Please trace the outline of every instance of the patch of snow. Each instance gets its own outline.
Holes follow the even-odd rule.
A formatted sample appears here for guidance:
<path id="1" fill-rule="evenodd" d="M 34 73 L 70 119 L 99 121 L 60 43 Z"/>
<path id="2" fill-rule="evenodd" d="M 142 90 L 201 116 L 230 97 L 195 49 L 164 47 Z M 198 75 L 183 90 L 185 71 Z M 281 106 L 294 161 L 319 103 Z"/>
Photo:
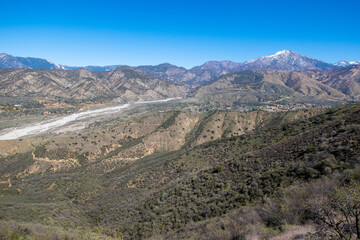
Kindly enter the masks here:
<path id="1" fill-rule="evenodd" d="M 283 51 L 279 51 L 272 55 L 271 56 L 286 55 L 291 54 L 289 53 L 293 53 L 289 50 L 281 50 Z"/>
<path id="2" fill-rule="evenodd" d="M 341 67 L 346 67 L 352 65 L 358 65 L 360 64 L 360 60 L 359 62 L 352 61 L 348 62 L 348 61 L 343 60 L 341 61 L 340 61 L 334 64 L 335 65 Z"/>
<path id="3" fill-rule="evenodd" d="M 252 63 L 257 61 L 273 59 L 277 59 L 283 56 L 289 56 L 292 52 L 289 50 L 281 50 L 283 51 L 279 51 L 272 55 L 256 58 L 246 62 L 247 63 Z"/>
<path id="4" fill-rule="evenodd" d="M 66 69 L 61 65 L 57 64 L 46 59 L 45 59 L 47 62 L 53 65 L 58 69 Z"/>

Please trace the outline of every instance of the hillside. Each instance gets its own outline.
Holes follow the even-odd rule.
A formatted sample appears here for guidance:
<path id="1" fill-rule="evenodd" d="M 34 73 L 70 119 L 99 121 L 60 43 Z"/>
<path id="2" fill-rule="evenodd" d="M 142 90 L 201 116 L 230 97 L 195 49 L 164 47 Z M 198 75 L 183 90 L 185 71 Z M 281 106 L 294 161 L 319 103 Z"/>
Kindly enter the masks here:
<path id="1" fill-rule="evenodd" d="M 283 233 L 281 229 L 274 233 L 266 232 L 266 227 L 273 228 L 288 224 L 299 224 L 303 221 L 316 225 L 315 217 L 302 216 L 300 221 L 288 219 L 270 222 L 276 225 L 267 225 L 268 215 L 263 214 L 252 221 L 258 224 L 256 232 L 231 230 L 227 224 L 221 229 L 206 230 L 207 223 L 214 224 L 220 219 L 237 218 L 233 211 L 244 211 L 243 207 L 258 204 L 253 210 L 261 212 L 263 201 L 293 186 L 327 178 L 334 178 L 345 173 L 359 164 L 359 105 L 349 105 L 323 111 L 307 109 L 295 112 L 269 113 L 258 111 L 243 113 L 220 111 L 201 113 L 167 111 L 159 114 L 141 111 L 130 118 L 122 118 L 101 124 L 96 124 L 90 129 L 76 134 L 1 141 L 2 158 L 0 167 L 1 181 L 0 215 L 3 221 L 8 221 L 8 230 L 24 235 L 36 234 L 33 225 L 38 223 L 47 235 L 53 225 L 60 229 L 69 229 L 69 234 L 75 234 L 83 229 L 89 233 L 104 234 L 110 237 L 122 235 L 125 239 L 162 238 L 183 238 L 208 239 L 210 235 L 196 235 L 204 231 L 216 238 L 220 238 L 221 231 L 231 234 L 255 234 L 261 238 Z M 233 239 L 224 235 L 222 239 Z M 283 219 L 282 215 L 272 215 Z"/>
<path id="2" fill-rule="evenodd" d="M 320 71 L 309 71 L 305 72 L 308 76 L 328 86 L 339 90 L 343 93 L 349 95 L 352 99 L 356 100 L 360 100 L 360 65 L 355 65 L 347 67 L 324 72 Z"/>
<path id="3" fill-rule="evenodd" d="M 24 69 L 0 69 L 0 111 L 4 115 L 0 118 L 7 121 L 23 114 L 36 116 L 49 115 L 55 115 L 59 113 L 70 113 L 82 108 L 94 107 L 99 104 L 120 103 L 161 99 L 180 96 L 184 97 L 184 101 L 202 109 L 213 109 L 214 107 L 245 110 L 252 108 L 283 110 L 301 108 L 312 105 L 323 106 L 332 106 L 358 100 L 360 96 L 360 82 L 359 66 L 352 66 L 344 68 L 326 71 L 314 70 L 296 71 L 268 70 L 248 70 L 225 74 L 218 78 L 200 86 L 184 84 L 173 84 L 159 78 L 164 76 L 160 73 L 166 69 L 168 76 L 182 74 L 185 70 L 169 64 L 165 64 L 154 67 L 150 66 L 142 66 L 147 71 L 158 71 L 158 79 L 138 69 L 124 66 L 108 72 L 91 71 L 83 69 L 72 70 Z M 222 72 L 223 67 L 219 66 L 218 70 Z"/>
<path id="4" fill-rule="evenodd" d="M 26 69 L 0 69 L 0 93 L 3 97 L 12 98 L 26 98 L 33 99 L 43 97 L 57 99 L 86 100 L 91 100 L 98 101 L 104 99 L 113 100 L 117 102 L 127 102 L 131 101 L 160 99 L 182 95 L 179 89 L 166 81 L 155 78 L 148 75 L 140 70 L 124 66 L 108 72 L 96 72 L 83 69 L 71 70 L 52 70 L 42 69 L 38 70 Z"/>
<path id="5" fill-rule="evenodd" d="M 187 71 L 185 68 L 176 66 L 168 63 L 163 63 L 165 64 L 161 64 L 153 66 L 152 65 L 138 66 L 137 68 L 151 75 L 158 77 L 158 78 L 167 80 L 174 83 L 179 83 L 178 79 L 182 77 L 185 72 Z"/>
<path id="6" fill-rule="evenodd" d="M 121 159 L 124 160 L 135 160 L 154 153 L 178 150 L 184 147 L 196 146 L 200 144 L 226 137 L 239 136 L 245 133 L 251 132 L 263 125 L 268 125 L 276 115 L 276 122 L 289 121 L 302 118 L 307 118 L 319 112 L 321 110 L 314 110 L 309 112 L 304 110 L 294 113 L 279 112 L 278 115 L 263 111 L 243 112 L 221 111 L 214 111 L 201 113 L 197 113 L 183 110 L 189 107 L 185 105 L 176 106 L 175 103 L 163 109 L 177 108 L 178 110 L 169 110 L 154 114 L 151 112 L 157 110 L 158 106 L 145 106 L 133 109 L 125 114 L 118 114 L 99 126 L 93 124 L 91 128 L 83 130 L 80 134 L 73 133 L 56 136 L 46 136 L 29 138 L 31 145 L 26 141 L 0 141 L 1 150 L 1 155 L 6 156 L 10 155 L 18 151 L 29 151 L 34 147 L 40 147 L 44 144 L 46 151 L 42 151 L 42 157 L 50 157 L 60 150 L 68 156 L 82 155 L 86 153 L 86 157 L 89 161 L 93 161 L 104 156 L 110 161 Z M 12 144 L 12 148 L 7 148 L 8 144 Z"/>
<path id="7" fill-rule="evenodd" d="M 328 71 L 311 71 L 313 70 L 291 72 L 275 70 L 266 70 L 244 71 L 224 75 L 216 80 L 200 87 L 190 95 L 195 100 L 209 103 L 214 106 L 254 105 L 265 104 L 269 102 L 276 103 L 284 103 L 289 102 L 321 104 L 324 99 L 329 104 L 342 101 L 358 99 L 359 71 L 359 67 L 355 66 L 346 68 Z"/>

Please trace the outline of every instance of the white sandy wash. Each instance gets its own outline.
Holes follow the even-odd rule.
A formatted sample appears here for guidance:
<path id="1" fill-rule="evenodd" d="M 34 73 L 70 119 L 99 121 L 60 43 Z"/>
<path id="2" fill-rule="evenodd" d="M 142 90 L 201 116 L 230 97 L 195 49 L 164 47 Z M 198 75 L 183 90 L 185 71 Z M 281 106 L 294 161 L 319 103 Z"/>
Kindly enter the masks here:
<path id="1" fill-rule="evenodd" d="M 64 132 L 71 130 L 80 129 L 85 127 L 84 123 L 91 119 L 99 116 L 103 117 L 106 115 L 113 114 L 121 111 L 130 107 L 132 104 L 125 104 L 121 105 L 99 109 L 86 111 L 72 114 L 67 116 L 54 119 L 22 127 L 6 129 L 0 133 L 0 140 L 10 140 L 32 135 L 37 135 L 43 133 L 49 132 L 56 129 L 61 128 L 68 124 L 78 122 L 77 127 L 75 126 L 57 131 L 57 133 Z M 135 104 L 145 104 L 167 102 L 173 100 L 181 99 L 181 96 L 176 98 L 170 98 L 161 100 L 147 101 L 139 102 L 135 102 Z"/>

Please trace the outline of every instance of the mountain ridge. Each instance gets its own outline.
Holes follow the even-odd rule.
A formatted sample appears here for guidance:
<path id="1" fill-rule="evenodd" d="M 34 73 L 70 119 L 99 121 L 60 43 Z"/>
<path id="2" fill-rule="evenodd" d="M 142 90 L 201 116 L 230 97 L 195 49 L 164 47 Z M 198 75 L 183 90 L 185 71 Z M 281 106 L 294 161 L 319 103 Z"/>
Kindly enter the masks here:
<path id="1" fill-rule="evenodd" d="M 330 70 L 336 68 L 333 64 L 331 64 L 312 58 L 308 56 L 293 52 L 289 50 L 282 50 L 272 55 L 253 59 L 245 63 L 244 70 L 258 70 L 262 69 L 285 70 L 289 71 L 306 70 L 315 69 L 324 70 Z"/>
<path id="2" fill-rule="evenodd" d="M 281 102 L 314 103 L 320 101 L 334 102 L 351 101 L 355 101 L 360 99 L 360 65 L 355 65 L 344 68 L 325 71 L 318 70 L 288 71 L 268 69 L 260 70 L 247 70 L 226 74 L 201 86 L 191 93 L 189 97 L 197 101 L 204 102 L 217 107 L 221 107 L 241 105 L 256 105 L 270 103 Z"/>
<path id="3" fill-rule="evenodd" d="M 335 65 L 341 67 L 347 67 L 353 65 L 360 65 L 360 61 L 357 62 L 353 61 L 348 61 L 342 60 L 337 62 L 333 65 Z"/>
<path id="4" fill-rule="evenodd" d="M 360 65 L 353 65 L 349 67 L 324 71 L 315 69 L 299 71 L 289 71 L 268 69 L 258 70 L 246 70 L 224 74 L 217 78 L 212 79 L 197 87 L 192 87 L 186 84 L 178 84 L 149 74 L 137 68 L 122 66 L 107 72 L 92 71 L 81 68 L 73 70 L 39 69 L 0 69 L 0 93 L 2 97 L 11 100 L 18 98 L 33 99 L 44 97 L 67 100 L 71 99 L 85 101 L 89 100 L 97 102 L 105 101 L 126 102 L 161 99 L 169 97 L 188 96 L 190 101 L 223 107 L 245 106 L 247 104 L 261 104 L 282 102 L 286 105 L 294 103 L 317 103 L 322 105 L 334 102 L 342 103 L 349 101 L 355 101 L 360 99 Z M 169 64 L 157 66 L 160 73 L 163 68 L 175 76 L 179 73 L 177 68 Z M 154 69 L 151 65 L 147 70 Z"/>
<path id="5" fill-rule="evenodd" d="M 201 65 L 188 69 L 168 63 L 164 63 L 156 65 L 141 65 L 136 67 L 151 75 L 174 83 L 200 84 L 213 80 L 224 74 L 245 70 L 257 70 L 268 69 L 292 71 L 307 70 L 315 69 L 316 70 L 328 70 L 360 64 L 360 62 L 350 61 L 352 62 L 342 61 L 333 64 L 322 61 L 288 50 L 283 50 L 271 55 L 257 58 L 243 62 L 235 62 L 227 60 L 221 61 L 208 61 Z M 73 70 L 81 68 L 93 71 L 111 71 L 123 65 L 94 66 L 90 65 L 80 67 L 56 64 L 46 59 L 34 58 L 29 58 L 15 57 L 5 53 L 0 53 L 0 68 L 26 68 L 37 69 L 41 68 L 54 69 L 62 69 Z"/>
<path id="6" fill-rule="evenodd" d="M 43 69 L 33 70 L 35 69 L 0 69 L 0 77 L 1 95 L 5 97 L 15 98 L 20 96 L 29 98 L 40 97 L 48 97 L 64 99 L 81 99 L 85 100 L 98 99 L 112 99 L 118 102 L 125 102 L 143 100 L 149 100 L 162 99 L 168 97 L 177 97 L 181 95 L 179 88 L 164 80 L 153 77 L 140 70 L 126 66 L 122 66 L 108 72 L 100 72 L 83 69 L 69 70 Z"/>
<path id="7" fill-rule="evenodd" d="M 29 57 L 17 57 L 4 53 L 0 53 L 0 68 L 25 68 L 38 69 L 42 68 L 53 69 L 66 69 L 63 65 L 57 64 L 50 61 L 46 59 Z"/>
<path id="8" fill-rule="evenodd" d="M 0 53 L 0 64 L 2 64 L 3 58 L 11 58 L 11 60 L 15 60 L 24 61 L 27 59 L 32 60 L 42 60 L 50 64 L 53 64 L 56 68 L 53 69 L 62 69 L 73 70 L 79 68 L 83 68 L 88 70 L 101 71 L 110 71 L 118 67 L 123 66 L 118 64 L 110 65 L 96 65 L 76 66 L 72 66 L 61 64 L 57 64 L 50 61 L 46 59 L 30 57 L 21 57 L 15 56 L 5 53 Z M 203 68 L 210 65 L 215 63 L 222 64 L 242 65 L 252 63 L 259 59 L 270 58 L 283 55 L 296 55 L 304 57 L 311 59 L 315 59 L 308 56 L 297 53 L 290 50 L 283 50 L 275 53 L 271 55 L 255 58 L 248 61 L 242 62 L 236 62 L 229 60 L 224 60 L 220 61 L 212 60 L 208 61 L 201 65 L 193 67 L 187 70 L 199 68 Z M 360 64 L 360 61 L 356 62 L 357 61 L 349 61 L 341 60 L 335 63 L 327 63 L 323 61 L 324 63 L 339 67 L 343 67 L 351 65 L 355 65 Z M 26 64 L 21 65 L 17 66 L 0 66 L 3 68 L 21 68 L 25 66 L 27 68 L 35 68 L 30 65 L 26 66 Z M 179 66 L 174 65 L 170 63 L 163 63 L 155 65 L 140 65 L 136 67 L 156 66 L 165 65 L 170 65 L 174 67 L 179 67 Z M 44 68 L 48 68 L 45 65 Z M 181 67 L 180 68 L 186 69 Z"/>

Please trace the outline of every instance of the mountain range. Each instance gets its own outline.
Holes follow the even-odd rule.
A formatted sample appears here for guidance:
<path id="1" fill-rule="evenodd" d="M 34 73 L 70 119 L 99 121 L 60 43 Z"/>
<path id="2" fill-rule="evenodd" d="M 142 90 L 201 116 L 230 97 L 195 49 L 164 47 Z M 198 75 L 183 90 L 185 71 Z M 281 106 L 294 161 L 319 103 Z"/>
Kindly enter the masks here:
<path id="1" fill-rule="evenodd" d="M 0 68 L 23 68 L 38 69 L 42 68 L 49 69 L 67 69 L 62 65 L 56 64 L 48 60 L 39 58 L 25 57 L 27 58 L 21 57 L 17 57 L 4 53 L 0 53 Z"/>
<path id="2" fill-rule="evenodd" d="M 360 64 L 360 62 L 354 62 L 340 61 L 334 64 L 328 63 L 297 53 L 287 50 L 283 50 L 269 56 L 261 57 L 244 62 L 220 61 L 211 61 L 207 62 L 202 65 L 187 69 L 167 63 L 153 66 L 154 65 L 138 66 L 138 68 L 151 75 L 177 84 L 181 83 L 194 84 L 196 85 L 205 83 L 213 80 L 224 74 L 245 70 L 256 70 L 269 69 L 290 71 L 309 70 L 328 70 Z M 62 69 L 73 70 L 81 68 L 93 71 L 111 71 L 122 65 L 96 66 L 74 67 L 64 65 L 56 64 L 48 60 L 37 58 L 28 58 L 16 57 L 3 53 L 0 56 L 0 68 L 26 68 L 37 69 L 41 68 L 52 69 Z"/>
<path id="3" fill-rule="evenodd" d="M 287 50 L 283 50 L 272 55 L 258 58 L 242 63 L 227 61 L 209 61 L 202 65 L 194 67 L 186 71 L 183 69 L 177 68 L 177 73 L 174 77 L 173 73 L 175 72 L 176 66 L 165 64 L 167 65 L 148 66 L 145 68 L 141 66 L 139 68 L 152 75 L 157 74 L 158 77 L 177 83 L 185 83 L 199 85 L 209 82 L 225 74 L 245 70 L 259 70 L 268 69 L 290 71 L 313 70 L 330 70 L 352 65 L 360 64 L 353 62 L 341 65 L 332 64 L 317 60 L 307 56 Z M 164 70 L 160 72 L 158 71 L 159 67 Z"/>
<path id="4" fill-rule="evenodd" d="M 110 101 L 123 103 L 137 101 L 161 99 L 172 97 L 189 97 L 188 101 L 203 105 L 219 107 L 228 107 L 274 103 L 306 103 L 320 104 L 360 100 L 360 64 L 347 67 L 325 71 L 317 70 L 289 71 L 268 69 L 260 70 L 246 70 L 225 74 L 208 82 L 196 87 L 191 87 L 186 84 L 175 84 L 160 78 L 161 67 L 158 71 L 158 77 L 153 76 L 137 68 L 123 66 L 107 72 L 92 71 L 84 69 L 68 70 L 42 69 L 0 69 L 0 93 L 2 98 L 16 102 L 20 99 L 35 100 L 43 97 L 54 99 L 89 101 L 97 102 Z M 170 65 L 162 65 L 174 77 L 182 73 Z"/>
<path id="5" fill-rule="evenodd" d="M 36 70 L 32 69 L 0 69 L 0 93 L 3 97 L 14 98 L 21 97 L 28 98 L 47 97 L 61 99 L 73 99 L 94 100 L 109 99 L 119 102 L 127 102 L 143 100 L 150 100 L 161 99 L 171 97 L 177 97 L 181 95 L 180 88 L 164 80 L 153 77 L 140 70 L 125 66 L 123 66 L 111 71 L 105 72 L 90 71 L 85 69 L 69 70 L 40 69 Z"/>
<path id="6" fill-rule="evenodd" d="M 96 70 L 90 70 L 82 68 L 71 70 L 65 69 L 70 67 L 55 64 L 47 60 L 30 58 L 18 58 L 3 54 L 1 56 L 3 68 L 0 68 L 0 93 L 3 101 L 14 104 L 22 104 L 17 100 L 38 102 L 38 99 L 44 97 L 54 99 L 101 102 L 128 102 L 161 99 L 172 97 L 188 96 L 190 101 L 201 104 L 224 108 L 228 107 L 265 104 L 270 103 L 299 103 L 326 104 L 360 100 L 360 64 L 352 64 L 346 67 L 341 67 L 320 61 L 285 49 L 270 56 L 262 57 L 242 63 L 227 61 L 211 61 L 199 66 L 187 69 L 166 63 L 154 66 L 149 65 L 134 67 L 125 66 L 89 67 Z"/>
<path id="7" fill-rule="evenodd" d="M 357 62 L 351 61 L 350 62 L 346 61 L 342 60 L 344 61 L 340 61 L 334 64 L 335 65 L 339 67 L 346 67 L 352 65 L 359 65 L 360 63 L 360 61 Z"/>
<path id="8" fill-rule="evenodd" d="M 360 65 L 326 71 L 314 70 L 294 71 L 294 72 L 279 70 L 268 69 L 264 70 L 247 70 L 223 75 L 216 80 L 203 85 L 198 88 L 189 95 L 199 101 L 206 102 L 214 106 L 218 106 L 249 105 L 270 102 L 303 102 L 314 103 L 320 100 L 334 101 L 355 100 L 360 100 Z"/>
<path id="9" fill-rule="evenodd" d="M 0 135 L 31 129 L 30 135 L 20 135 L 18 139 L 3 138 L 0 142 L 0 239 L 193 239 L 335 239 L 340 228 L 341 239 L 354 239 L 355 231 L 360 236 L 358 224 L 348 220 L 360 218 L 359 196 L 360 176 L 360 103 L 330 108 L 329 106 L 360 100 L 360 63 L 342 67 L 285 50 L 272 55 L 241 63 L 226 61 L 212 61 L 188 70 L 171 64 L 138 67 L 120 66 L 73 68 L 41 59 L 18 58 L 2 54 L 3 66 L 13 66 L 0 68 Z M 173 97 L 185 97 L 180 101 L 158 105 L 140 104 L 126 112 L 109 115 L 103 114 L 109 104 L 162 99 Z M 72 127 L 61 125 L 61 130 L 48 131 L 48 125 L 56 126 L 65 120 L 73 120 Z M 83 111 L 93 109 L 97 114 L 86 119 Z M 41 127 L 46 131 L 37 136 L 34 130 Z"/>

